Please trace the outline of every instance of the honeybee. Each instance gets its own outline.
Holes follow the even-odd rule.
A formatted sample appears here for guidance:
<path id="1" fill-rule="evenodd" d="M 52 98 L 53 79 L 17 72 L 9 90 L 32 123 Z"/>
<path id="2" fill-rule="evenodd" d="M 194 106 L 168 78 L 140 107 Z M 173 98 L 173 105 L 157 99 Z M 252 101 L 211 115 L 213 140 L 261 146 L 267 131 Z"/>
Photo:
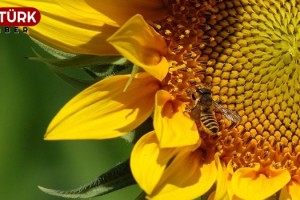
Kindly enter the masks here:
<path id="1" fill-rule="evenodd" d="M 212 135 L 216 135 L 219 131 L 219 127 L 215 114 L 215 109 L 219 110 L 227 119 L 231 121 L 231 126 L 230 124 L 229 130 L 233 128 L 238 125 L 241 120 L 241 117 L 234 111 L 225 108 L 212 99 L 212 95 L 211 90 L 210 90 L 206 88 L 200 88 L 196 91 L 201 95 L 199 99 L 197 99 L 196 106 L 192 109 L 190 113 L 191 117 L 195 120 L 199 120 L 205 132 Z"/>

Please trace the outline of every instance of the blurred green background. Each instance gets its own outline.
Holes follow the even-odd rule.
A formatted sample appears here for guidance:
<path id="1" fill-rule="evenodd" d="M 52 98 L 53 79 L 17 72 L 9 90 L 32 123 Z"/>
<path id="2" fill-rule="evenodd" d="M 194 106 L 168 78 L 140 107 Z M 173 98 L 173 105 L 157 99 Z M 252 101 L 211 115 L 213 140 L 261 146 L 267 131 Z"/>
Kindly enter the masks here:
<path id="1" fill-rule="evenodd" d="M 82 185 L 89 182 L 115 165 L 119 162 L 127 159 L 130 153 L 132 146 L 121 139 L 108 140 L 102 141 L 57 141 L 55 142 L 43 141 L 43 136 L 48 124 L 52 118 L 62 106 L 73 96 L 78 92 L 54 75 L 43 63 L 28 60 L 23 57 L 29 56 L 33 56 L 32 47 L 39 49 L 25 34 L 5 34 L 0 32 L 0 199 L 11 200 L 52 200 L 61 199 L 63 198 L 53 197 L 43 193 L 36 187 L 39 185 L 50 188 L 57 189 L 71 189 Z M 121 199 L 134 199 L 140 192 L 137 186 L 131 186 L 107 195 L 106 196 L 94 198 L 98 200 Z"/>

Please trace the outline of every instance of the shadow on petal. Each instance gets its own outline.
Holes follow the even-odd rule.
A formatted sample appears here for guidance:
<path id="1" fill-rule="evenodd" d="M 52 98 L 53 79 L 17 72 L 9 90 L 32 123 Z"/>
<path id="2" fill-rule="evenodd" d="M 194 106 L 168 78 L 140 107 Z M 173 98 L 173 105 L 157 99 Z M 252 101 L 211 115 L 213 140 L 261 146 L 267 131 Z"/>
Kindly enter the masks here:
<path id="1" fill-rule="evenodd" d="M 217 170 L 216 165 L 214 160 L 210 158 L 206 160 L 200 151 L 190 151 L 193 149 L 191 147 L 181 148 L 180 154 L 179 152 L 170 165 L 166 169 L 161 179 L 153 193 L 149 197 L 156 199 L 194 199 L 201 196 L 209 190 L 212 186 L 216 180 L 217 174 Z"/>
<path id="2" fill-rule="evenodd" d="M 113 76 L 105 79 L 91 86 L 80 93 L 72 99 L 62 108 L 49 125 L 45 138 L 47 140 L 75 139 L 101 139 L 117 137 L 122 135 L 134 129 L 135 128 L 148 118 L 153 111 L 155 93 L 159 88 L 159 82 L 151 76 L 146 73 L 139 73 L 136 77 L 126 92 L 123 92 L 124 87 L 129 77 L 128 75 Z"/>
<path id="3" fill-rule="evenodd" d="M 168 91 L 160 90 L 156 94 L 155 100 L 154 123 L 154 127 L 159 141 L 160 147 L 164 148 L 171 147 L 177 147 L 197 144 L 199 141 L 199 134 L 195 122 L 185 115 L 184 110 L 184 105 L 180 102 L 172 99 L 172 95 L 167 92 Z"/>
<path id="4" fill-rule="evenodd" d="M 147 194 L 151 194 L 159 181 L 161 179 L 165 169 L 170 163 L 178 152 L 178 149 L 174 148 L 165 148 L 163 149 L 159 148 L 158 142 L 156 137 L 155 132 L 149 132 L 140 139 L 135 145 L 132 152 L 130 162 L 133 175 L 139 185 Z"/>

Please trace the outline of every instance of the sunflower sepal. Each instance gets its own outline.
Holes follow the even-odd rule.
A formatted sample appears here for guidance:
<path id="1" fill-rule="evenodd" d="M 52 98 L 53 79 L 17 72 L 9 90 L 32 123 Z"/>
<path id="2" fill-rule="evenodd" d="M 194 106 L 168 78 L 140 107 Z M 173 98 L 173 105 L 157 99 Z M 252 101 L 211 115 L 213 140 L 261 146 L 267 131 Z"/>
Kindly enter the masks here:
<path id="1" fill-rule="evenodd" d="M 98 196 L 101 196 L 115 191 L 131 185 L 136 184 L 131 172 L 129 164 L 129 160 L 126 160 L 106 172 L 93 181 L 78 188 L 71 190 L 66 191 L 64 190 L 59 190 L 49 189 L 44 187 L 38 186 L 40 190 L 50 195 L 64 198 L 75 199 L 85 199 Z"/>
<path id="2" fill-rule="evenodd" d="M 81 91 L 97 82 L 96 80 L 88 80 L 76 78 L 69 75 L 60 71 L 54 70 L 53 71 L 54 73 L 65 82 L 77 90 Z"/>
<path id="3" fill-rule="evenodd" d="M 75 56 L 68 58 L 45 58 L 40 56 L 34 57 L 28 57 L 29 60 L 34 60 L 43 62 L 43 63 L 52 65 L 63 68 L 78 68 L 95 67 L 99 66 L 103 67 L 110 66 L 117 66 L 130 65 L 128 61 L 124 57 L 120 56 L 105 56 L 85 55 L 75 55 Z M 35 54 L 37 54 L 36 51 Z"/>
<path id="4" fill-rule="evenodd" d="M 80 90 L 82 90 L 103 79 L 110 76 L 118 75 L 127 74 L 133 71 L 133 64 L 126 59 L 120 56 L 106 56 L 82 55 L 76 55 L 72 57 L 66 58 L 48 58 L 44 57 L 38 53 L 34 48 L 33 51 L 36 57 L 27 57 L 27 59 L 37 61 L 43 62 L 48 68 L 60 78 L 74 88 Z M 70 69 L 77 72 L 70 74 Z M 81 77 L 85 77 L 84 79 Z"/>
<path id="5" fill-rule="evenodd" d="M 75 56 L 77 54 L 68 53 L 57 49 L 49 46 L 36 39 L 35 39 L 32 37 L 30 37 L 31 40 L 44 51 L 56 58 L 61 59 L 71 58 Z"/>

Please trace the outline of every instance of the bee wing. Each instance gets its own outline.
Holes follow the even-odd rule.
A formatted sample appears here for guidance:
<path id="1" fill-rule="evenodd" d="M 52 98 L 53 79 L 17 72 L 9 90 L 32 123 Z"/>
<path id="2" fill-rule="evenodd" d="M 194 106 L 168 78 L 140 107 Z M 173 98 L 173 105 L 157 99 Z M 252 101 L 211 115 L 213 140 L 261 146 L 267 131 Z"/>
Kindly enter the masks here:
<path id="1" fill-rule="evenodd" d="M 218 109 L 227 119 L 237 124 L 240 124 L 238 123 L 242 120 L 241 118 L 236 112 L 225 108 L 219 104 L 217 102 L 213 101 L 214 107 Z"/>
<path id="2" fill-rule="evenodd" d="M 201 111 L 201 108 L 198 104 L 190 111 L 190 115 L 193 120 L 199 120 Z"/>

